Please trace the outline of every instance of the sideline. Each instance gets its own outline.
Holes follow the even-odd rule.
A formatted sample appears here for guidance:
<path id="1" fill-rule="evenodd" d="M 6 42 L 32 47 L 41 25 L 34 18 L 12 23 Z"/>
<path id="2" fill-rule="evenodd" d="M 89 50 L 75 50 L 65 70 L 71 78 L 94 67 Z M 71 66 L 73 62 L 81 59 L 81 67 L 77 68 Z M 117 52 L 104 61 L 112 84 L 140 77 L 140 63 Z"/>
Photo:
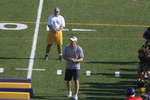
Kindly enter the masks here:
<path id="1" fill-rule="evenodd" d="M 32 77 L 32 73 L 34 62 L 35 55 L 37 42 L 39 30 L 41 16 L 42 12 L 43 4 L 44 0 L 40 0 L 39 5 L 37 16 L 36 24 L 34 34 L 32 45 L 31 54 L 30 53 L 30 58 L 29 62 L 28 67 L 27 79 L 31 79 Z"/>

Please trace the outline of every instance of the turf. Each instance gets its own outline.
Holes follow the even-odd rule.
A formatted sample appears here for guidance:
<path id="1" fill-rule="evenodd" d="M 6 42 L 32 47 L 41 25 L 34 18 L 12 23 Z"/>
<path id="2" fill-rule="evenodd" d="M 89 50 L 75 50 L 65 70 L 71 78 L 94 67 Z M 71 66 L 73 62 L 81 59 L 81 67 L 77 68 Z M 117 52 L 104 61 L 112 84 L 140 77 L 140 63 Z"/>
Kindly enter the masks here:
<path id="1" fill-rule="evenodd" d="M 64 34 L 64 46 L 69 44 L 68 37 L 72 35 L 76 35 L 79 39 L 78 44 L 82 46 L 85 54 L 85 59 L 81 66 L 81 83 L 79 99 L 82 100 L 122 100 L 125 96 L 125 89 L 128 87 L 136 87 L 135 83 L 137 78 L 136 70 L 138 63 L 137 55 L 137 51 L 144 42 L 144 40 L 140 33 L 146 30 L 146 28 L 149 24 L 149 17 L 150 1 L 146 0 L 103 0 L 45 0 L 42 15 L 41 21 L 35 61 L 33 68 L 43 68 L 47 71 L 33 71 L 32 79 L 33 83 L 34 95 L 33 100 L 67 100 L 66 95 L 67 91 L 65 83 L 63 79 L 65 77 L 62 75 L 60 76 L 56 75 L 56 70 L 59 69 L 65 70 L 65 61 L 59 62 L 57 59 L 58 56 L 56 46 L 53 46 L 51 50 L 49 60 L 45 62 L 42 58 L 44 57 L 46 42 L 47 31 L 46 30 L 47 17 L 53 12 L 53 8 L 57 7 L 61 8 L 62 12 L 60 12 L 64 15 L 66 22 L 66 28 L 71 29 L 75 28 L 92 29 L 96 29 L 96 32 L 79 32 L 67 31 L 63 32 Z M 5 78 L 26 78 L 27 71 L 16 71 L 15 68 L 27 68 L 30 55 L 33 36 L 35 26 L 36 16 L 39 0 L 1 0 L 0 3 L 3 6 L 0 6 L 0 22 L 13 22 L 27 24 L 29 29 L 17 31 L 10 31 L 0 30 L 0 67 L 5 67 L 5 73 L 0 73 L 0 77 Z M 118 78 L 114 78 L 114 72 L 120 71 L 122 77 Z M 85 71 L 90 69 L 93 75 L 89 77 L 85 76 Z M 71 23 L 80 23 L 80 25 L 70 24 Z M 141 95 L 140 94 L 137 88 L 137 95 Z M 13 26 L 7 26 L 10 27 L 15 27 Z"/>

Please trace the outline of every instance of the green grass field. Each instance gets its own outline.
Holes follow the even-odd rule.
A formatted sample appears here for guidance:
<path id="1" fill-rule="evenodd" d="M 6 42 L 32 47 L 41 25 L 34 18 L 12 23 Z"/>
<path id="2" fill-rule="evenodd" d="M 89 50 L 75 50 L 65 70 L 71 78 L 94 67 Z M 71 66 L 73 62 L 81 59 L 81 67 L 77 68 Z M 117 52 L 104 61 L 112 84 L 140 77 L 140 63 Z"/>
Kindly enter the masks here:
<path id="1" fill-rule="evenodd" d="M 146 27 L 148 27 L 150 22 L 149 18 L 150 0 L 44 0 L 44 2 L 41 19 L 41 23 L 39 28 L 39 32 L 36 51 L 35 61 L 32 69 L 46 69 L 46 71 L 33 71 L 32 76 L 34 95 L 33 100 L 69 100 L 66 96 L 67 91 L 66 86 L 64 80 L 64 75 L 60 76 L 56 75 L 56 70 L 59 69 L 65 70 L 65 61 L 61 62 L 57 60 L 58 55 L 57 53 L 56 46 L 53 46 L 51 50 L 49 60 L 47 61 L 43 60 L 46 44 L 46 39 L 47 33 L 46 29 L 47 17 L 52 14 L 55 7 L 60 7 L 62 15 L 64 15 L 66 22 L 66 27 L 71 31 L 64 31 L 64 46 L 69 44 L 68 37 L 72 35 L 76 35 L 79 39 L 78 44 L 83 47 L 85 55 L 85 59 L 81 66 L 81 85 L 80 89 L 79 100 L 123 100 L 125 97 L 125 89 L 128 87 L 136 87 L 135 83 L 137 78 L 136 74 L 136 70 L 138 63 L 137 55 L 137 51 L 144 42 L 144 40 L 140 34 L 142 32 L 146 30 Z M 39 0 L 0 0 L 0 23 L 16 23 L 25 24 L 29 27 L 24 30 L 4 30 L 0 29 L 0 68 L 4 68 L 4 72 L 0 74 L 0 78 L 27 78 L 27 71 L 20 70 L 16 70 L 16 68 L 28 68 L 28 65 L 31 51 L 33 36 L 35 28 L 35 24 L 37 15 L 37 11 L 39 4 Z M 95 29 L 97 32 L 75 32 L 70 30 L 73 29 Z M 88 77 L 84 74 L 86 70 L 92 70 L 92 76 Z M 115 78 L 114 73 L 119 70 L 122 76 L 119 78 Z M 13 28 L 16 26 L 10 25 L 4 27 Z M 137 95 L 140 95 L 137 88 Z"/>

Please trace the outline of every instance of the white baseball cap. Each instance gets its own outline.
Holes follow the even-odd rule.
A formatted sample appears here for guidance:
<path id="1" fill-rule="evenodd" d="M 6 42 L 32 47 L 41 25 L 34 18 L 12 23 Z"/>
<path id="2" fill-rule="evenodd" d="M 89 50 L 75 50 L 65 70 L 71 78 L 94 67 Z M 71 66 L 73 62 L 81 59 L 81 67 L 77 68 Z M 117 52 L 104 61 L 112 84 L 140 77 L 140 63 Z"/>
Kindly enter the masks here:
<path id="1" fill-rule="evenodd" d="M 56 8 L 55 7 L 54 12 L 60 12 L 60 8 Z"/>
<path id="2" fill-rule="evenodd" d="M 71 36 L 69 39 L 74 42 L 77 42 L 78 38 L 75 36 Z"/>

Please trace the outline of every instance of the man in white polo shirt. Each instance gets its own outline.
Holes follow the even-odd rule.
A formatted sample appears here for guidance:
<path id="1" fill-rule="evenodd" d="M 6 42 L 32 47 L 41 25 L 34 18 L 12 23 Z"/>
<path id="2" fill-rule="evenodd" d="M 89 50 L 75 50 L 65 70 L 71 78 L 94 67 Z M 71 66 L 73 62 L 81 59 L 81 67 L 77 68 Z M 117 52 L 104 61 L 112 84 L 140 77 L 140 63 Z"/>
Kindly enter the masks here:
<path id="1" fill-rule="evenodd" d="M 63 30 L 65 26 L 65 22 L 64 17 L 60 15 L 60 10 L 59 8 L 55 8 L 54 10 L 54 14 L 48 17 L 48 23 L 49 31 L 47 41 L 46 53 L 44 59 L 47 60 L 48 60 L 48 56 L 50 49 L 54 42 L 57 46 L 57 48 L 59 55 L 59 60 L 62 60 L 62 49 L 63 41 L 62 30 Z"/>

